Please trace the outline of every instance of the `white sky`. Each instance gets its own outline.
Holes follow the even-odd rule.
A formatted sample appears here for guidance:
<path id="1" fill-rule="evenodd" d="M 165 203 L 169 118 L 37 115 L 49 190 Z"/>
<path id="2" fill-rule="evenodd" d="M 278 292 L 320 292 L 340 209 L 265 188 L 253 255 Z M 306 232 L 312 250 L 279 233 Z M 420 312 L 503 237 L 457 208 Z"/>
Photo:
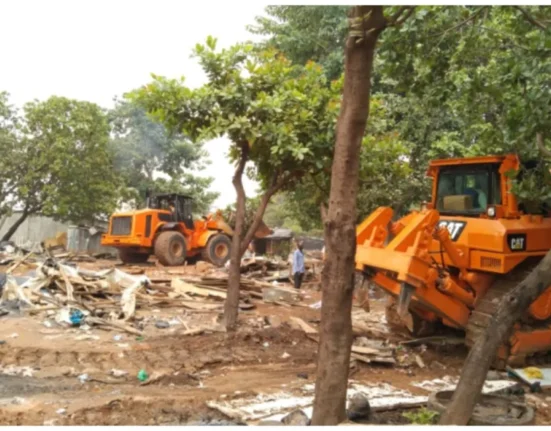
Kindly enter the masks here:
<path id="1" fill-rule="evenodd" d="M 254 40 L 254 36 L 246 31 L 246 25 L 254 23 L 254 17 L 262 14 L 267 3 L 262 1 L 252 3 L 170 0 L 140 1 L 116 0 L 4 0 L 0 2 L 0 38 L 1 42 L 0 91 L 10 92 L 10 102 L 18 106 L 36 98 L 42 100 L 54 95 L 90 101 L 107 108 L 111 107 L 113 97 L 140 86 L 150 80 L 150 73 L 172 77 L 185 76 L 187 85 L 200 87 L 206 79 L 199 65 L 189 57 L 196 43 L 204 43 L 208 35 L 217 36 L 220 48 L 248 40 Z M 213 206 L 222 207 L 235 201 L 235 192 L 231 183 L 233 168 L 225 158 L 230 143 L 223 138 L 205 144 L 212 163 L 202 174 L 215 177 L 212 188 L 221 194 Z M 256 185 L 244 177 L 247 194 L 254 195 Z"/>

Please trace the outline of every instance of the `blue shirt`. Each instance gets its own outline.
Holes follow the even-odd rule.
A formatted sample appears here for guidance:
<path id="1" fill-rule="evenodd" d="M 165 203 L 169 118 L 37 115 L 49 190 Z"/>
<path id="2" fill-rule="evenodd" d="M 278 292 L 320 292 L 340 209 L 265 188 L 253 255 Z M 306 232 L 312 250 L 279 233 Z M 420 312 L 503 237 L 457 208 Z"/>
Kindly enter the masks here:
<path id="1" fill-rule="evenodd" d="M 304 261 L 304 257 L 303 253 L 299 250 L 298 249 L 294 252 L 293 257 L 293 274 L 297 273 L 304 273 L 305 271 Z"/>

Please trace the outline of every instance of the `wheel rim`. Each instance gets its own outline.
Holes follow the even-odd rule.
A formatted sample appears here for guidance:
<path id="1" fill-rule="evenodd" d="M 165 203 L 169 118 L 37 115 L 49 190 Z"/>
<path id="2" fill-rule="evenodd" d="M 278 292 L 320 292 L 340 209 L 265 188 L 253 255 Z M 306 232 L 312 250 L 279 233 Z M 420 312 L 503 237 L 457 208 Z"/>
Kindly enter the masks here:
<path id="1" fill-rule="evenodd" d="M 170 248 L 172 256 L 179 257 L 183 254 L 183 246 L 180 242 L 176 241 L 173 241 Z"/>
<path id="2" fill-rule="evenodd" d="M 228 250 L 225 244 L 218 244 L 215 248 L 214 252 L 215 252 L 216 257 L 220 258 L 224 258 L 227 256 L 228 252 Z"/>

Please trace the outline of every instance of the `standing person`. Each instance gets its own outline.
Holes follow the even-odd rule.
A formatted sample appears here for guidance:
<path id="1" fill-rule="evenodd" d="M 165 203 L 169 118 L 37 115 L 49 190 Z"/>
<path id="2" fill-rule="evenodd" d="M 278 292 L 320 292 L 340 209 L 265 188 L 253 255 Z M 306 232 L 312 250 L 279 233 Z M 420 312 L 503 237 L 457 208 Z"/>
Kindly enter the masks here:
<path id="1" fill-rule="evenodd" d="M 294 286 L 296 289 L 300 289 L 303 279 L 305 270 L 304 261 L 303 246 L 302 242 L 299 242 L 295 251 L 293 255 L 293 268 Z"/>

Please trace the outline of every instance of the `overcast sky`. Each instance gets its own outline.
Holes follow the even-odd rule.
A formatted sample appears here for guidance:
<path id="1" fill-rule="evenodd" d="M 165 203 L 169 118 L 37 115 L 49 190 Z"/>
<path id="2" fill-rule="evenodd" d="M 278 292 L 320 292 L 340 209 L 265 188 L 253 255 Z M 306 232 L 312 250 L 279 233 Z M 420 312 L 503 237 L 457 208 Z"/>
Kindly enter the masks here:
<path id="1" fill-rule="evenodd" d="M 188 58 L 196 43 L 205 41 L 208 34 L 218 38 L 220 47 L 255 39 L 245 28 L 247 24 L 253 24 L 255 16 L 262 14 L 267 3 L 262 1 L 246 4 L 202 1 L 166 0 L 145 1 L 139 0 L 1 0 L 0 5 L 0 36 L 1 44 L 0 91 L 9 91 L 11 102 L 19 106 L 35 98 L 42 100 L 54 95 L 90 101 L 107 108 L 111 107 L 113 97 L 140 86 L 150 80 L 150 73 L 172 77 L 185 76 L 188 86 L 199 86 L 205 82 L 205 77 L 195 60 Z M 214 207 L 222 207 L 235 201 L 235 193 L 231 181 L 233 169 L 225 157 L 229 144 L 226 140 L 219 139 L 206 144 L 212 163 L 203 174 L 216 177 L 213 188 L 221 194 Z M 255 185 L 246 179 L 245 187 L 249 196 L 255 192 Z"/>

